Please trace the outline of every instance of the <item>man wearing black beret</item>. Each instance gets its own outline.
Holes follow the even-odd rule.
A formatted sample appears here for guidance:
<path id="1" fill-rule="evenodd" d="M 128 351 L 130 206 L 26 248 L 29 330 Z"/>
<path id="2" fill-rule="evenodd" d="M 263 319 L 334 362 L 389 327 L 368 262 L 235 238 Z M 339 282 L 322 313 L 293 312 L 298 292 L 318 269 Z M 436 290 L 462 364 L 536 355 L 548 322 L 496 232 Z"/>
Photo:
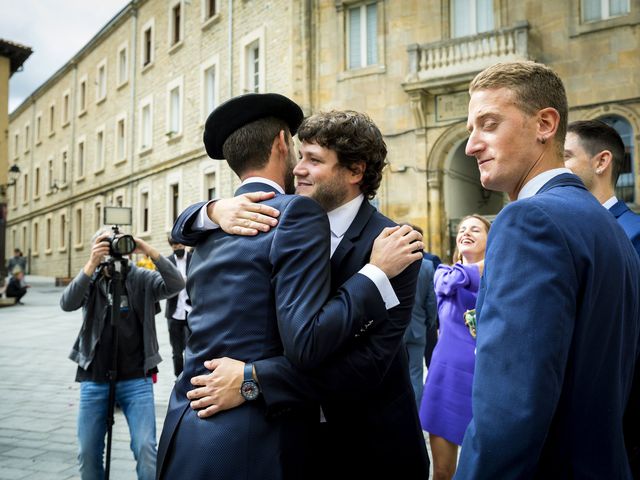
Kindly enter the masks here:
<path id="1" fill-rule="evenodd" d="M 270 414 L 257 382 L 252 362 L 283 354 L 298 369 L 314 368 L 367 328 L 374 328 L 385 319 L 388 297 L 380 276 L 392 278 L 420 258 L 421 243 L 417 234 L 388 233 L 378 251 L 373 253 L 369 270 L 357 273 L 343 283 L 342 288 L 330 299 L 330 234 L 328 218 L 320 205 L 310 198 L 284 194 L 293 191 L 292 169 L 295 162 L 292 138 L 302 120 L 302 111 L 294 102 L 278 94 L 249 94 L 229 100 L 212 112 L 205 125 L 204 143 L 208 154 L 215 159 L 225 158 L 242 183 L 236 194 L 263 191 L 274 192 L 275 196 L 263 203 L 280 211 L 278 226 L 260 236 L 233 236 L 221 230 L 194 230 L 194 225 L 207 210 L 204 203 L 193 205 L 180 215 L 171 236 L 184 245 L 196 245 L 189 271 L 188 291 L 193 307 L 188 319 L 192 334 L 188 341 L 184 370 L 173 390 L 158 451 L 158 478 L 221 479 L 277 479 L 309 477 L 311 427 L 317 422 L 318 411 L 310 404 Z M 190 378 L 208 373 L 203 363 L 208 359 L 232 356 L 244 363 L 240 406 L 205 419 L 190 406 L 187 394 L 192 388 Z"/>

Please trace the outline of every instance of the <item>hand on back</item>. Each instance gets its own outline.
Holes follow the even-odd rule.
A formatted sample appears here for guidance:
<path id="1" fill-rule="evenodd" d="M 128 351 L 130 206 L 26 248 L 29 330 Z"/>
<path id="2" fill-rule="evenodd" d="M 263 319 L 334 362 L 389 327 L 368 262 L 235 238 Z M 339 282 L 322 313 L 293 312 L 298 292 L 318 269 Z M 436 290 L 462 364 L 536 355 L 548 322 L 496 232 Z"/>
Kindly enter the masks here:
<path id="1" fill-rule="evenodd" d="M 227 199 L 221 199 L 211 203 L 207 208 L 209 218 L 216 223 L 226 232 L 231 234 L 247 236 L 252 236 L 256 235 L 260 232 L 267 232 L 277 224 L 277 218 L 280 212 L 276 209 L 262 203 L 257 203 L 274 197 L 276 193 L 270 192 L 255 192 L 241 195 Z"/>

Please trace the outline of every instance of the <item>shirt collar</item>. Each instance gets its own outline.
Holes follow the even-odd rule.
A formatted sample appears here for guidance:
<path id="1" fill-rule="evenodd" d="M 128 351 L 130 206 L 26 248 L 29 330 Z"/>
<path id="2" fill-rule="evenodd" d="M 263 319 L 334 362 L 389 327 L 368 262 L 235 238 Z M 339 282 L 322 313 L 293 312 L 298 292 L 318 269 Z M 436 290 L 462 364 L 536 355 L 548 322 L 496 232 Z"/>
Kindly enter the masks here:
<path id="1" fill-rule="evenodd" d="M 551 179 L 561 174 L 568 173 L 573 173 L 570 169 L 562 167 L 549 170 L 543 172 L 534 177 L 523 186 L 518 195 L 517 200 L 528 198 L 533 196 Z"/>
<path id="2" fill-rule="evenodd" d="M 329 219 L 331 232 L 335 237 L 342 237 L 345 233 L 355 218 L 364 200 L 364 195 L 361 194 L 350 201 L 334 209 L 327 214 Z"/>
<path id="3" fill-rule="evenodd" d="M 256 176 L 254 177 L 249 177 L 242 181 L 241 186 L 251 183 L 263 183 L 273 187 L 280 193 L 283 194 L 285 193 L 283 188 L 278 184 L 272 180 L 265 178 Z"/>
<path id="4" fill-rule="evenodd" d="M 605 207 L 607 209 L 611 209 L 618 201 L 617 197 L 615 195 L 613 196 L 605 202 L 603 203 L 603 207 Z"/>

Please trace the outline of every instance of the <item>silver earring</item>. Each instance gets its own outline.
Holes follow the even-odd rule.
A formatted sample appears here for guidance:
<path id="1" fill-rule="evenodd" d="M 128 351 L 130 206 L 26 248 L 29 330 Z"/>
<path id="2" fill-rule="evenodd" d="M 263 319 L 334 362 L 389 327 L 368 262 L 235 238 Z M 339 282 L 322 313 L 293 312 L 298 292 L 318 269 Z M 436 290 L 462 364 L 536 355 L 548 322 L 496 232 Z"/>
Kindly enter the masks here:
<path id="1" fill-rule="evenodd" d="M 540 142 L 542 144 L 546 144 L 546 137 L 541 137 Z"/>

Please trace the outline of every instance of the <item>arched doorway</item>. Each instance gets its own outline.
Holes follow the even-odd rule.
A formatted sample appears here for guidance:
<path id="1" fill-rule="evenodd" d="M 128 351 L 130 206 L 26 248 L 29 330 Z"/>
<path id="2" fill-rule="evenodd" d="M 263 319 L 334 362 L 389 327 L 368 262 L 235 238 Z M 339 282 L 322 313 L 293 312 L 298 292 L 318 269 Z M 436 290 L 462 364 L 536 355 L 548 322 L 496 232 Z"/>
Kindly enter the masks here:
<path id="1" fill-rule="evenodd" d="M 448 247 L 447 258 L 443 261 L 448 261 L 455 246 L 455 239 L 459 220 L 468 214 L 477 213 L 492 218 L 501 210 L 505 203 L 505 197 L 503 193 L 490 191 L 483 188 L 480 182 L 480 175 L 475 158 L 465 155 L 466 139 L 453 148 L 444 164 L 443 175 L 444 206 L 448 231 L 448 241 L 442 242 Z"/>

